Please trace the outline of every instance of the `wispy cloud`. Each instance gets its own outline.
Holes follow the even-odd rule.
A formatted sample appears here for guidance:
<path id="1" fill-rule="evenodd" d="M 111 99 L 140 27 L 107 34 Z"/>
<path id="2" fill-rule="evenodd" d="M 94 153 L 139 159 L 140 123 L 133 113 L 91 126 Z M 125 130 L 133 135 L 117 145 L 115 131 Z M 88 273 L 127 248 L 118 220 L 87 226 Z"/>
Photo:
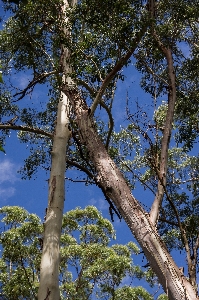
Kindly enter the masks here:
<path id="1" fill-rule="evenodd" d="M 2 184 L 4 182 L 9 182 L 13 183 L 18 180 L 20 179 L 18 177 L 17 179 L 16 173 L 18 169 L 18 166 L 17 166 L 9 161 L 10 160 L 5 160 L 2 162 L 0 162 L 0 184 Z"/>
<path id="2" fill-rule="evenodd" d="M 0 186 L 0 199 L 5 200 L 6 200 L 14 195 L 16 190 L 14 187 L 2 188 Z"/>
<path id="3" fill-rule="evenodd" d="M 20 179 L 17 176 L 17 171 L 19 168 L 20 167 L 13 163 L 12 163 L 7 159 L 3 160 L 5 161 L 0 162 L 0 199 L 5 201 L 6 200 L 14 195 L 16 190 L 13 186 L 14 183 Z"/>
<path id="4" fill-rule="evenodd" d="M 107 210 L 108 208 L 108 203 L 103 199 L 102 198 L 98 199 L 93 198 L 89 200 L 89 205 L 92 205 L 97 207 L 100 211 Z"/>
<path id="5" fill-rule="evenodd" d="M 22 89 L 26 88 L 28 84 L 29 84 L 31 79 L 31 75 L 27 73 L 22 72 L 20 73 L 16 76 L 17 75 L 12 76 L 13 81 L 14 79 L 15 86 L 16 86 L 20 89 Z"/>

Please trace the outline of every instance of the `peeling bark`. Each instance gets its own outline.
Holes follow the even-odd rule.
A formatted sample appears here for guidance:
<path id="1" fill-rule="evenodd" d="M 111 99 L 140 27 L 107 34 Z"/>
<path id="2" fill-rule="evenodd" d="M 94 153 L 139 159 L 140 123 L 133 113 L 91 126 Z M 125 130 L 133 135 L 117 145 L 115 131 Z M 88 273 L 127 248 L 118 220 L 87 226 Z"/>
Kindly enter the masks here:
<path id="1" fill-rule="evenodd" d="M 138 201 L 132 196 L 131 191 L 126 182 L 122 174 L 108 154 L 94 127 L 85 104 L 82 106 L 82 100 L 78 94 L 77 90 L 69 91 L 65 91 L 73 103 L 76 116 L 76 122 L 80 132 L 81 142 L 86 145 L 89 152 L 90 158 L 94 165 L 98 174 L 98 181 L 103 187 L 107 195 L 113 202 L 121 214 L 140 245 L 164 289 L 170 300 L 192 300 L 197 298 L 194 288 L 191 285 L 179 270 L 158 234 L 155 227 L 152 223 L 148 214 L 144 210 Z"/>

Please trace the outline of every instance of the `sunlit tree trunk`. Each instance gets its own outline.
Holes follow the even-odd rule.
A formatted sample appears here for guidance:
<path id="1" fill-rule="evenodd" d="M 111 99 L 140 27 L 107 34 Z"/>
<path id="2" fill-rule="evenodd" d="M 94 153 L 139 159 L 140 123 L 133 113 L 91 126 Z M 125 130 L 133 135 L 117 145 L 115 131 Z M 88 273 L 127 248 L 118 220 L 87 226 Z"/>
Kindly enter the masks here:
<path id="1" fill-rule="evenodd" d="M 74 104 L 74 108 L 76 116 L 76 120 L 80 133 L 81 141 L 87 148 L 89 152 L 89 157 L 94 165 L 97 173 L 97 179 L 99 183 L 104 189 L 107 195 L 114 203 L 118 209 L 132 232 L 139 243 L 146 256 L 170 300 L 192 300 L 197 299 L 195 290 L 180 271 L 176 265 L 163 242 L 161 240 L 155 227 L 151 221 L 149 214 L 145 212 L 139 202 L 132 196 L 131 191 L 122 174 L 108 154 L 102 142 L 95 129 L 94 124 L 89 114 L 89 111 L 76 90 L 68 92 L 66 89 L 66 94 L 70 97 Z"/>
<path id="2" fill-rule="evenodd" d="M 63 212 L 65 189 L 64 187 L 66 162 L 65 161 L 67 143 L 70 137 L 70 132 L 68 128 L 68 105 L 69 107 L 68 97 L 64 95 L 59 101 L 55 132 L 54 135 L 52 153 L 52 162 L 49 183 L 49 188 L 48 205 L 44 227 L 44 233 L 43 248 L 40 272 L 40 284 L 38 296 L 38 300 L 51 299 L 55 300 L 60 299 L 59 288 L 59 274 L 60 252 L 59 246 L 60 242 L 61 231 Z"/>
<path id="3" fill-rule="evenodd" d="M 43 248 L 40 271 L 40 283 L 38 295 L 38 300 L 60 300 L 59 281 L 60 248 L 60 241 L 65 195 L 65 182 L 66 160 L 66 148 L 71 135 L 69 128 L 70 102 L 68 96 L 61 92 L 57 110 L 57 116 L 53 141 L 53 145 L 51 155 L 52 160 L 51 163 L 51 169 L 49 183 L 48 206 L 46 214 L 46 220 L 44 226 L 44 231 Z M 62 80 L 64 84 L 70 85 L 72 81 L 69 75 L 71 70 L 68 63 L 70 52 L 61 44 L 61 53 L 60 66 L 63 72 Z M 68 28 L 66 28 L 67 20 L 65 17 L 65 11 L 69 5 L 68 1 L 64 0 L 64 4 L 63 4 L 60 17 L 63 21 L 63 32 L 69 35 Z M 76 0 L 71 4 L 74 5 Z"/>

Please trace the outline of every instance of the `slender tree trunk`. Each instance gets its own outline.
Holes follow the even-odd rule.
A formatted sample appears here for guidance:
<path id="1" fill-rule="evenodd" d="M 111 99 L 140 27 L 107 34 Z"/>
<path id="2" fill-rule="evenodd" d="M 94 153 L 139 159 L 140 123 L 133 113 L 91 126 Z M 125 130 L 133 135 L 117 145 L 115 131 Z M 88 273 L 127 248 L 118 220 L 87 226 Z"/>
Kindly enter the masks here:
<path id="1" fill-rule="evenodd" d="M 53 141 L 51 169 L 49 184 L 48 206 L 46 216 L 46 220 L 44 226 L 44 233 L 43 248 L 40 272 L 40 283 L 38 295 L 38 300 L 60 300 L 59 279 L 60 251 L 60 242 L 63 213 L 65 194 L 65 182 L 66 160 L 66 148 L 71 135 L 69 128 L 70 102 L 68 96 L 61 92 L 60 99 L 58 104 L 57 117 Z M 71 85 L 72 81 L 70 77 L 71 68 L 69 64 L 70 53 L 64 45 L 61 45 L 61 56 L 60 63 L 63 74 L 62 80 L 64 84 Z M 60 15 L 60 18 L 63 23 L 62 31 L 68 38 L 70 34 L 66 25 L 68 20 L 65 17 L 65 11 L 69 5 L 68 1 L 64 0 Z M 71 5 L 75 4 L 77 0 L 73 0 Z"/>
<path id="2" fill-rule="evenodd" d="M 194 289 L 184 276 L 183 276 L 170 255 L 164 244 L 159 237 L 155 227 L 150 220 L 149 214 L 145 212 L 138 201 L 133 197 L 129 188 L 122 174 L 108 154 L 93 125 L 93 123 L 89 115 L 89 111 L 76 90 L 70 91 L 66 89 L 65 92 L 70 98 L 73 103 L 76 117 L 76 121 L 80 132 L 81 141 L 87 148 L 89 152 L 89 156 L 95 167 L 98 175 L 98 181 L 103 187 L 108 197 L 111 198 L 123 217 L 131 231 L 139 243 L 157 276 L 165 291 L 171 300 L 190 300 L 197 299 L 197 297 Z"/>
<path id="3" fill-rule="evenodd" d="M 67 96 L 63 95 L 58 105 L 57 122 L 53 142 L 51 172 L 49 182 L 49 188 L 48 205 L 45 224 L 44 225 L 44 233 L 43 248 L 40 272 L 40 284 L 38 296 L 38 300 L 56 300 L 60 299 L 59 284 L 59 275 L 60 253 L 60 248 L 59 248 L 64 204 L 65 190 L 64 184 L 65 182 L 65 177 L 66 163 L 65 159 L 66 155 L 66 146 L 71 134 L 68 128 L 68 113 L 69 101 Z"/>

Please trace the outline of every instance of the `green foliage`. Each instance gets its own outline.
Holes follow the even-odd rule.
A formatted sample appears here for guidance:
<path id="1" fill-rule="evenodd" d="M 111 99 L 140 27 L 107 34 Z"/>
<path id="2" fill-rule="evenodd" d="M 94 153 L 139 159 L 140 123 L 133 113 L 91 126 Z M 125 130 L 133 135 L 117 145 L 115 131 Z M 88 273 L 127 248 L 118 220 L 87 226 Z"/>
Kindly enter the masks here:
<path id="1" fill-rule="evenodd" d="M 132 287 L 124 286 L 124 287 L 117 289 L 116 294 L 115 292 L 114 298 L 111 298 L 111 300 L 118 300 L 122 299 L 126 300 L 130 299 L 135 300 L 152 300 L 153 298 L 146 290 L 141 287 Z"/>
<path id="2" fill-rule="evenodd" d="M 154 20 L 149 20 L 149 14 L 143 1 L 118 0 L 114 1 L 81 0 L 76 7 L 67 9 L 65 16 L 69 18 L 68 29 L 72 31 L 70 37 L 63 35 L 62 29 L 66 22 L 59 17 L 61 1 L 37 0 L 21 5 L 21 1 L 5 1 L 5 9 L 9 9 L 11 16 L 5 23 L 0 33 L 1 55 L 1 68 L 0 81 L 1 85 L 0 106 L 0 123 L 5 124 L 17 114 L 16 124 L 41 129 L 48 133 L 54 131 L 62 72 L 60 65 L 61 44 L 68 48 L 71 53 L 71 64 L 73 68 L 72 78 L 77 84 L 82 96 L 90 107 L 105 78 L 122 57 L 134 46 L 136 33 L 145 28 L 145 33 L 138 46 L 133 59 L 125 62 L 125 67 L 132 67 L 132 61 L 141 75 L 141 86 L 144 92 L 151 96 L 146 105 L 144 95 L 127 108 L 127 117 L 122 127 L 116 126 L 117 131 L 111 133 L 108 153 L 123 173 L 129 186 L 133 188 L 140 185 L 151 192 L 151 201 L 154 197 L 157 191 L 162 139 L 168 105 L 166 101 L 168 94 L 167 62 L 152 32 L 154 29 L 163 46 L 170 47 L 173 56 L 177 95 L 173 131 L 170 142 L 166 192 L 163 200 L 158 227 L 159 232 L 170 250 L 185 250 L 185 238 L 191 254 L 198 251 L 199 209 L 199 156 L 197 147 L 199 132 L 198 120 L 199 110 L 199 91 L 198 87 L 199 51 L 198 42 L 199 38 L 198 23 L 199 8 L 198 1 L 170 0 L 158 1 L 157 9 Z M 129 261 L 130 245 L 125 246 L 125 250 L 119 246 L 109 247 L 107 242 L 115 235 L 109 224 L 102 220 L 90 207 L 86 217 L 78 210 L 64 217 L 63 229 L 65 233 L 62 237 L 62 259 L 61 270 L 67 281 L 62 281 L 63 296 L 68 287 L 71 293 L 76 293 L 78 280 L 81 280 L 84 292 L 77 291 L 77 298 L 84 299 L 92 289 L 94 282 L 90 281 L 93 275 L 101 290 L 112 296 L 113 290 L 120 294 L 120 289 L 115 289 L 125 274 L 132 271 Z M 26 160 L 22 175 L 32 177 L 39 167 L 49 168 L 52 142 L 48 136 L 22 131 L 17 134 L 21 141 L 29 145 L 30 155 Z M 67 157 L 90 172 L 92 180 L 96 172 L 90 160 L 85 145 L 81 145 L 78 129 L 74 126 L 74 118 L 71 114 L 71 125 L 73 132 L 73 139 L 67 150 Z M 103 101 L 111 114 L 114 103 L 114 93 L 118 80 L 125 81 L 125 87 L 129 85 L 128 77 L 120 71 L 112 78 L 103 95 Z M 48 90 L 45 100 L 32 105 L 12 103 L 32 93 L 36 84 L 43 84 Z M 108 133 L 107 117 L 102 109 L 102 118 L 95 117 L 96 128 L 105 143 Z M 27 90 L 20 90 L 15 77 L 17 71 L 17 78 L 24 75 L 28 77 Z M 77 269 L 75 282 L 74 273 L 66 268 L 65 261 L 76 267 L 76 258 L 81 269 Z M 0 139 L 0 145 L 4 146 L 5 138 L 10 134 L 5 129 Z M 192 261 L 196 270 L 198 262 L 196 254 Z M 87 266 L 85 252 L 92 265 Z M 130 288 L 127 292 L 133 297 L 134 290 Z M 113 282 L 114 289 L 110 291 L 110 282 Z M 180 229 L 180 223 L 183 228 L 184 238 Z M 106 266 L 110 268 L 106 278 Z M 148 29 L 146 27 L 149 22 L 153 22 Z M 134 93 L 129 97 L 134 100 Z M 39 77 L 42 73 L 48 75 Z M 115 263 L 118 269 L 113 269 Z M 65 242 L 68 248 L 64 248 Z M 34 84 L 29 86 L 30 81 Z"/>
<path id="3" fill-rule="evenodd" d="M 42 227 L 40 219 L 35 214 L 30 214 L 22 208 L 16 206 L 12 207 L 7 206 L 0 209 L 0 213 L 2 217 L 2 221 L 4 224 L 4 230 L 1 234 L 0 239 L 0 243 L 2 248 L 2 252 L 0 262 L 0 287 L 1 285 L 0 291 L 2 298 L 15 299 L 19 299 L 23 298 L 28 299 L 36 299 L 38 284 L 41 249 L 40 241 L 41 239 Z"/>
<path id="4" fill-rule="evenodd" d="M 6 153 L 4 149 L 0 143 L 0 151 Z"/>
<path id="5" fill-rule="evenodd" d="M 156 299 L 159 300 L 168 300 L 168 296 L 166 294 L 162 294 Z"/>
<path id="6" fill-rule="evenodd" d="M 124 278 L 144 278 L 145 274 L 141 270 L 139 266 L 133 265 L 132 256 L 139 252 L 138 246 L 131 242 L 126 245 L 110 244 L 115 238 L 115 232 L 111 223 L 106 219 L 104 219 L 97 209 L 93 206 L 89 206 L 84 209 L 78 208 L 69 212 L 64 214 L 61 241 L 60 287 L 62 299 L 92 299 L 92 297 L 96 297 L 100 299 L 122 299 L 127 299 L 131 296 L 135 299 L 151 299 L 151 296 L 142 287 L 120 287 Z M 40 260 L 42 248 L 42 237 L 43 227 L 39 218 L 35 214 L 30 214 L 24 209 L 16 206 L 12 207 L 7 206 L 0 209 L 1 221 L 4 225 L 4 229 L 1 234 L 0 239 L 0 243 L 2 248 L 0 262 L 0 296 L 7 299 L 36 299 L 39 282 L 39 274 Z"/>

